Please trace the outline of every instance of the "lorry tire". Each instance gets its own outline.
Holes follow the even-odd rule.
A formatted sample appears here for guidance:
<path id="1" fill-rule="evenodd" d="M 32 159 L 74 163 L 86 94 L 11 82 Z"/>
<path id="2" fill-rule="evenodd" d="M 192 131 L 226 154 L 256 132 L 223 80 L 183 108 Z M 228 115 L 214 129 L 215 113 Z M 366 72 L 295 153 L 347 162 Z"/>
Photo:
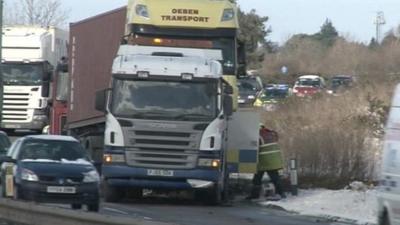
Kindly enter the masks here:
<path id="1" fill-rule="evenodd" d="M 98 212 L 100 207 L 100 206 L 99 202 L 95 202 L 97 203 L 88 204 L 87 206 L 87 210 L 90 212 Z"/>
<path id="2" fill-rule="evenodd" d="M 103 187 L 104 196 L 104 200 L 107 202 L 119 202 L 122 198 L 124 194 L 124 192 L 118 188 L 113 187 L 105 183 Z"/>
<path id="3" fill-rule="evenodd" d="M 80 210 L 82 208 L 82 204 L 78 204 L 75 203 L 71 204 L 71 208 L 74 210 Z"/>
<path id="4" fill-rule="evenodd" d="M 196 190 L 194 194 L 195 194 L 195 199 L 196 201 L 200 201 L 207 205 L 218 205 L 222 203 L 223 198 L 222 193 L 223 195 L 223 192 L 218 184 L 217 184 L 212 187 L 212 188 L 205 190 Z"/>
<path id="5" fill-rule="evenodd" d="M 132 188 L 134 189 L 129 189 L 126 194 L 127 194 L 129 198 L 137 199 L 141 199 L 143 196 L 143 189 L 141 188 Z"/>
<path id="6" fill-rule="evenodd" d="M 215 186 L 208 191 L 208 195 L 206 200 L 208 205 L 218 205 L 222 203 L 223 194 L 223 190 L 221 190 L 221 188 L 217 183 Z"/>

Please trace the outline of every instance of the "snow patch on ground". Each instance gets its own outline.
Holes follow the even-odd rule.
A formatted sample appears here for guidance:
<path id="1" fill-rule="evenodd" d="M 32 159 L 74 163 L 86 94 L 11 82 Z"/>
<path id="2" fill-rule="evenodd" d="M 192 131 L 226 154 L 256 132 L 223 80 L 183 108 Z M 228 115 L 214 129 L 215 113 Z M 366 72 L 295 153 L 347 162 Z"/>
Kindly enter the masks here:
<path id="1" fill-rule="evenodd" d="M 377 191 L 374 189 L 370 189 L 361 191 L 353 190 L 336 190 L 317 189 L 313 190 L 299 190 L 299 196 L 288 196 L 287 198 L 277 202 L 267 201 L 260 204 L 267 206 L 278 206 L 283 208 L 288 211 L 296 212 L 303 215 L 328 217 L 330 218 L 334 217 L 346 220 L 356 221 L 357 224 L 375 224 L 377 220 L 377 199 L 376 201 Z"/>

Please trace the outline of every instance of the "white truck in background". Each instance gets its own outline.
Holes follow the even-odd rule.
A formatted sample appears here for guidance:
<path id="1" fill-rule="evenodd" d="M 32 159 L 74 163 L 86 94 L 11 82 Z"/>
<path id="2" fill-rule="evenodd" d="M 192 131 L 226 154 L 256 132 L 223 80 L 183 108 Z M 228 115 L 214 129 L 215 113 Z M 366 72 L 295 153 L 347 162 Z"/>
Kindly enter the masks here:
<path id="1" fill-rule="evenodd" d="M 31 26 L 7 26 L 3 28 L 3 41 L 2 58 L 4 90 L 3 101 L 3 119 L 0 125 L 0 128 L 9 131 L 22 130 L 41 131 L 48 123 L 48 105 L 50 93 L 50 82 L 52 73 L 60 58 L 67 55 L 68 32 L 66 31 L 51 27 L 46 28 Z"/>

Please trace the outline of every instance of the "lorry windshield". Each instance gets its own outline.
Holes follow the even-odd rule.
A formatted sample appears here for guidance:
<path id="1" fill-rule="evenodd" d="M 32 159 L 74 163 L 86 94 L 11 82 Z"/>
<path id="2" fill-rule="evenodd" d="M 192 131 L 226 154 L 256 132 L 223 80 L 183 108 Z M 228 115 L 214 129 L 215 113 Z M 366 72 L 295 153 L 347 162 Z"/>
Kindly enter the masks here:
<path id="1" fill-rule="evenodd" d="M 41 85 L 43 80 L 43 66 L 40 64 L 36 64 L 8 63 L 4 63 L 2 68 L 3 72 L 3 79 L 4 85 Z"/>
<path id="2" fill-rule="evenodd" d="M 115 79 L 113 83 L 113 94 L 111 108 L 112 113 L 118 117 L 122 117 L 144 119 L 149 119 L 172 120 L 211 121 L 216 117 L 217 111 L 217 82 L 190 82 L 168 81 L 154 81 L 132 80 Z"/>
<path id="3" fill-rule="evenodd" d="M 141 36 L 137 35 L 134 39 L 130 40 L 132 44 L 138 45 L 157 46 L 177 47 L 188 48 L 214 49 L 218 49 L 222 51 L 223 59 L 221 63 L 223 67 L 223 73 L 226 75 L 231 75 L 235 74 L 236 61 L 235 44 L 235 38 L 222 38 L 192 39 L 185 39 L 178 37 L 151 37 Z"/>

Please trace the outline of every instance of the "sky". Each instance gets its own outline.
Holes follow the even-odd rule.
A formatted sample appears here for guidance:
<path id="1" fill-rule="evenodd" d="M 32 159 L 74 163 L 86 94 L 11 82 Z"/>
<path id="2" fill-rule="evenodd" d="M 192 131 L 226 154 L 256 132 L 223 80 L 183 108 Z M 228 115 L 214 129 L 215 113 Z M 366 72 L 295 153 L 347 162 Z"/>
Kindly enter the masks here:
<path id="1" fill-rule="evenodd" d="M 400 24 L 400 0 L 237 0 L 240 6 L 245 12 L 255 8 L 258 15 L 264 16 L 268 16 L 269 20 L 265 25 L 272 28 L 272 32 L 267 38 L 275 42 L 283 43 L 293 34 L 301 33 L 312 34 L 318 32 L 321 26 L 326 19 L 330 19 L 341 35 L 346 37 L 351 40 L 356 41 L 369 42 L 370 39 L 375 36 L 375 30 L 374 19 L 378 11 L 383 11 L 386 19 L 386 23 L 383 27 L 383 33 Z M 77 21 L 97 14 L 103 12 L 126 5 L 127 0 L 61 0 L 65 7 L 71 9 L 71 13 L 69 22 Z"/>

